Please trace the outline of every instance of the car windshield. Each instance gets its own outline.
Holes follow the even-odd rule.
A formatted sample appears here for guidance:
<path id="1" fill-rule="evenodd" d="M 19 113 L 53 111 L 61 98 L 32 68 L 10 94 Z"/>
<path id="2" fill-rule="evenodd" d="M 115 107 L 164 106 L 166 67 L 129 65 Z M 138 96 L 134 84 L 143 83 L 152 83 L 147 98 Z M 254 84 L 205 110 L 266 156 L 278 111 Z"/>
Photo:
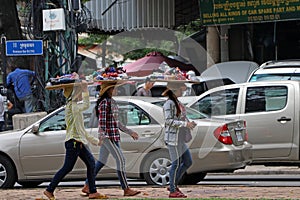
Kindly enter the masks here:
<path id="1" fill-rule="evenodd" d="M 190 119 L 202 119 L 207 118 L 209 117 L 205 114 L 198 111 L 194 109 L 186 107 L 188 108 L 186 108 L 187 114 L 187 118 Z"/>
<path id="2" fill-rule="evenodd" d="M 207 115 L 196 110 L 188 107 L 186 107 L 187 114 L 187 118 L 190 119 L 201 119 L 208 118 L 208 116 Z M 165 102 L 166 101 L 159 101 L 155 102 L 152 102 L 152 104 L 162 107 L 163 107 L 163 106 Z"/>
<path id="3" fill-rule="evenodd" d="M 300 80 L 300 74 L 298 73 L 285 73 L 283 74 L 256 74 L 251 77 L 250 82 L 261 81 L 278 80 Z"/>

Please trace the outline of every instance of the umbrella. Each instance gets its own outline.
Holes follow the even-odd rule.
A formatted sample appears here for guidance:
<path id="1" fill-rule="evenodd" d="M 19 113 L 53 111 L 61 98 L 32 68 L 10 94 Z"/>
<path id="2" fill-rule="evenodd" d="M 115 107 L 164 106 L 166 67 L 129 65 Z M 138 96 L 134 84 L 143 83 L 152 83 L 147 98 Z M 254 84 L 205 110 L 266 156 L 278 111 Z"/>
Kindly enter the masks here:
<path id="1" fill-rule="evenodd" d="M 195 71 L 196 75 L 200 75 L 196 68 L 192 65 L 190 64 L 186 64 L 177 60 L 164 56 L 162 53 L 158 52 L 150 52 L 152 53 L 148 53 L 145 57 L 139 59 L 132 63 L 128 64 L 122 67 L 126 70 L 126 74 L 130 76 L 146 76 L 152 74 L 152 72 L 158 69 L 159 69 L 160 66 L 164 61 L 168 66 L 173 67 L 177 67 L 181 70 L 183 71 L 187 71 L 191 70 Z"/>

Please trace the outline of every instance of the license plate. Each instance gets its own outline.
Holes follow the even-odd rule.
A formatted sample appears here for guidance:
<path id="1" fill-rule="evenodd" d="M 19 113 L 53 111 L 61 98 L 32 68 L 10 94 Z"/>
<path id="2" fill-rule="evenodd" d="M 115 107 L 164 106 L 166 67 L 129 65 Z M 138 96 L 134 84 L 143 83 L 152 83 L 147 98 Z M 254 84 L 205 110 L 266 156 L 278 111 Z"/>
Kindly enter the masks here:
<path id="1" fill-rule="evenodd" d="M 235 131 L 236 137 L 237 137 L 237 141 L 240 141 L 238 142 L 243 141 L 243 139 L 242 132 L 240 131 Z"/>

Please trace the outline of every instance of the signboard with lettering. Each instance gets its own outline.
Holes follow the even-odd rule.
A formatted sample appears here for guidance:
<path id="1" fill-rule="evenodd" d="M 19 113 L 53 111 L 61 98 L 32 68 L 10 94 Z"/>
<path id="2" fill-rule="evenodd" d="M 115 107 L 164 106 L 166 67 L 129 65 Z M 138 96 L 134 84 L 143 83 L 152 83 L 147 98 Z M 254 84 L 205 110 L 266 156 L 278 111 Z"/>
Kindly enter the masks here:
<path id="1" fill-rule="evenodd" d="M 38 55 L 42 55 L 43 53 L 43 44 L 42 40 L 9 40 L 11 41 L 6 41 L 6 55 L 9 56 L 21 56 Z"/>
<path id="2" fill-rule="evenodd" d="M 200 10 L 201 20 L 204 26 L 205 25 L 234 24 L 243 23 L 270 21 L 291 20 L 300 18 L 300 0 L 241 0 L 204 0 L 200 0 Z"/>

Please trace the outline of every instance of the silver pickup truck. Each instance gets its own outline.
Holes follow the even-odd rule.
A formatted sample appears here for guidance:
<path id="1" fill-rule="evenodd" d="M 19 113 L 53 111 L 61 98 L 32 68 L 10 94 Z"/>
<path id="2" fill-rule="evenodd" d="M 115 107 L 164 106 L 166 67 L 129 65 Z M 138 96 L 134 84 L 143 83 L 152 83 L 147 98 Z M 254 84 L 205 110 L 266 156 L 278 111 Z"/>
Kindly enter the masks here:
<path id="1" fill-rule="evenodd" d="M 300 121 L 300 82 L 296 81 L 264 81 L 262 82 L 257 82 L 228 85 L 214 88 L 202 94 L 190 102 L 187 106 L 193 108 L 210 116 L 224 117 L 228 118 L 243 119 L 247 122 L 248 140 L 253 146 L 253 163 L 268 165 L 300 165 L 299 145 L 300 137 L 299 123 Z"/>

